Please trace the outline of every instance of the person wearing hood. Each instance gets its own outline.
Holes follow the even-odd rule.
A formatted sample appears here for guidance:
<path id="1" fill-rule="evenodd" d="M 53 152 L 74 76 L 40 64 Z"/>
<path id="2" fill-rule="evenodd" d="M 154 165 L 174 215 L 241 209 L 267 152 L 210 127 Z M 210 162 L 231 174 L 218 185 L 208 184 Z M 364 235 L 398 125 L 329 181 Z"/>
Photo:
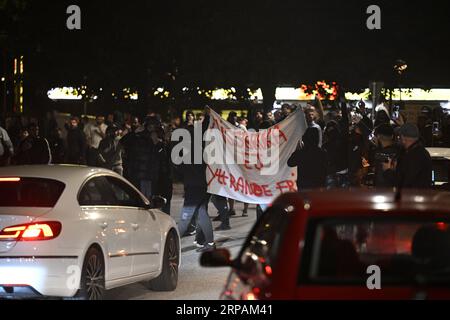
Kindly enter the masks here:
<path id="1" fill-rule="evenodd" d="M 325 187 L 326 183 L 327 169 L 327 154 L 319 145 L 319 130 L 314 127 L 310 127 L 305 132 L 302 139 L 303 141 L 303 146 L 295 151 L 289 158 L 287 163 L 289 167 L 297 167 L 297 186 L 299 191 L 301 190 Z"/>
<path id="2" fill-rule="evenodd" d="M 99 154 L 99 162 L 100 166 L 113 171 L 123 176 L 122 156 L 123 150 L 120 140 L 120 129 L 114 125 L 110 125 L 106 130 L 106 137 L 101 140 L 98 150 Z"/>

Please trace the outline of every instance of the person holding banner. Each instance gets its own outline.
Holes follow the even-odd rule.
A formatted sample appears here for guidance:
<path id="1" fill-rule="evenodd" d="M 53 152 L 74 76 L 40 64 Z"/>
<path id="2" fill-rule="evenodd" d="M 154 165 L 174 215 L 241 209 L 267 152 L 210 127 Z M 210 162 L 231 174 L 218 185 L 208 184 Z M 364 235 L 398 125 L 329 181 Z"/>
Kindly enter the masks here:
<path id="1" fill-rule="evenodd" d="M 305 132 L 302 138 L 303 143 L 303 147 L 296 150 L 290 157 L 287 163 L 289 167 L 297 167 L 297 187 L 299 191 L 301 190 L 325 187 L 326 183 L 327 169 L 327 153 L 319 147 L 319 132 L 317 128 L 313 127 L 309 127 Z"/>

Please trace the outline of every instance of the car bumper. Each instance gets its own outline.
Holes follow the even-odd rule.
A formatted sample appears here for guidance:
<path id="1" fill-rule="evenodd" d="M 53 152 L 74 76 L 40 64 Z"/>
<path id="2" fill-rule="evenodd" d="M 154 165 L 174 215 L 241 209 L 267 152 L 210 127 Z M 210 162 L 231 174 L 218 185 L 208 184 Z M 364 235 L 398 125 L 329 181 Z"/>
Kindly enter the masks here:
<path id="1" fill-rule="evenodd" d="M 81 269 L 78 257 L 7 257 L 0 256 L 0 287 L 14 288 L 12 293 L 8 290 L 0 289 L 0 296 L 11 297 L 16 296 L 20 298 L 26 290 L 25 295 L 30 294 L 34 295 L 66 297 L 73 297 L 78 289 L 80 281 Z"/>

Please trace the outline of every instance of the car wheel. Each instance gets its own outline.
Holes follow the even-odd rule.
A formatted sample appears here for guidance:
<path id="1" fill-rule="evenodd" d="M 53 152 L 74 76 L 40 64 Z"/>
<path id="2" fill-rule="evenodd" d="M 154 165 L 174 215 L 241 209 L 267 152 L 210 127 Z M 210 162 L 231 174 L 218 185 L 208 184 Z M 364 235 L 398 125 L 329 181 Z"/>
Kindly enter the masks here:
<path id="1" fill-rule="evenodd" d="M 172 291 L 176 289 L 178 281 L 178 277 L 179 253 L 179 243 L 177 234 L 173 231 L 171 231 L 168 236 L 166 242 L 164 251 L 163 262 L 163 266 L 161 274 L 156 278 L 149 281 L 147 286 L 150 290 L 159 291 Z"/>
<path id="2" fill-rule="evenodd" d="M 74 298 L 81 300 L 102 300 L 105 292 L 105 267 L 103 255 L 100 250 L 92 246 L 88 251 L 85 257 L 83 265 L 81 277 L 80 288 L 77 294 Z"/>

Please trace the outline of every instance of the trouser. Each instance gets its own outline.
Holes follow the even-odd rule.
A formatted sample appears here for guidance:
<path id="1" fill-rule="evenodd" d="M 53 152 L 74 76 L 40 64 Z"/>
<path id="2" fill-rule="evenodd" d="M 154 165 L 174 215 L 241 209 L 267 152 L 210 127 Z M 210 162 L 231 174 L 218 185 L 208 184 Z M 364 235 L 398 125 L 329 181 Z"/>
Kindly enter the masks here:
<path id="1" fill-rule="evenodd" d="M 230 212 L 228 206 L 227 198 L 224 197 L 219 195 L 214 195 L 211 197 L 211 201 L 217 210 L 220 218 L 220 220 L 223 226 L 228 226 L 230 225 L 229 212 Z"/>
<path id="2" fill-rule="evenodd" d="M 203 234 L 205 243 L 210 243 L 214 242 L 214 238 L 212 224 L 209 216 L 207 210 L 208 203 L 209 199 L 208 193 L 202 200 L 198 201 L 192 201 L 192 199 L 185 198 L 184 204 L 182 209 L 180 221 L 178 225 L 180 235 L 184 235 L 188 229 L 191 221 L 196 213 L 197 215 L 197 223 L 196 221 L 197 229 Z"/>
<path id="3" fill-rule="evenodd" d="M 141 180 L 139 186 L 141 187 L 139 188 L 141 192 L 146 198 L 150 200 L 152 196 L 152 182 L 149 180 Z"/>

